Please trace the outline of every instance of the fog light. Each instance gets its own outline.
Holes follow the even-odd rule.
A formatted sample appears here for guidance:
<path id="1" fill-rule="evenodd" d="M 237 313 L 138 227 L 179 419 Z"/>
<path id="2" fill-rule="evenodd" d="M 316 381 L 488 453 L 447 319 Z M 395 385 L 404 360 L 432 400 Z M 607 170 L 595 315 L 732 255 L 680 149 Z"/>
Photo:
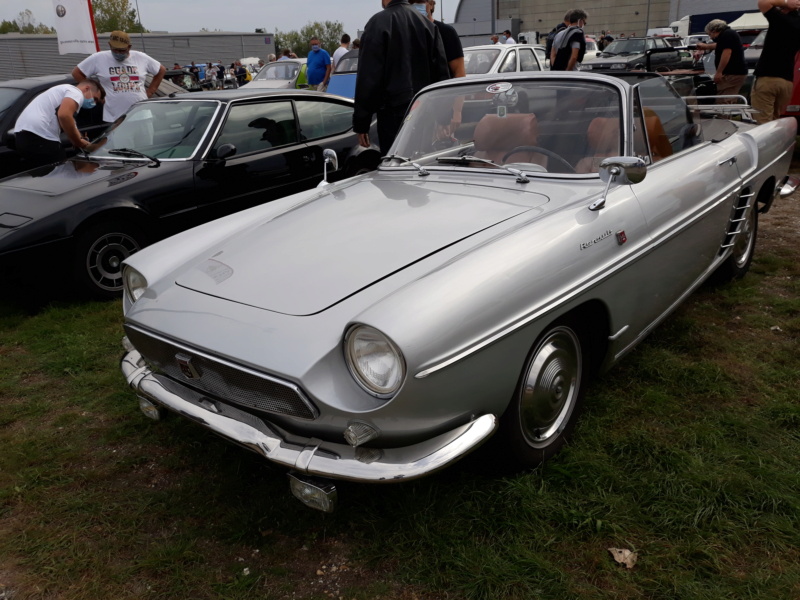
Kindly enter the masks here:
<path id="1" fill-rule="evenodd" d="M 348 425 L 343 434 L 346 441 L 353 447 L 357 447 L 379 437 L 380 433 L 377 429 L 363 422 L 353 422 Z"/>
<path id="2" fill-rule="evenodd" d="M 146 398 L 139 396 L 139 406 L 144 415 L 149 418 L 155 421 L 161 420 L 162 415 L 163 411 L 160 407 L 156 405 Z"/>
<path id="3" fill-rule="evenodd" d="M 308 507 L 328 513 L 334 512 L 337 501 L 337 493 L 335 485 L 330 481 L 314 477 L 301 475 L 297 473 L 289 473 L 290 487 L 292 494 L 301 502 Z"/>

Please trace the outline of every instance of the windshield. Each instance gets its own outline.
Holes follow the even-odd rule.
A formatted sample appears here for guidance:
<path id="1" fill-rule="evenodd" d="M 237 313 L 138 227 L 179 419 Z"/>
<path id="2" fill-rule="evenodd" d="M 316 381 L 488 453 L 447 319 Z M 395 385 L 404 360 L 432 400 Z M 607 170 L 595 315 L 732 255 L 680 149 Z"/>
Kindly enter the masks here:
<path id="1" fill-rule="evenodd" d="M 613 54 L 617 55 L 632 54 L 641 54 L 645 52 L 645 40 L 641 39 L 626 39 L 624 40 L 617 40 L 611 43 L 608 47 L 604 49 L 604 54 Z"/>
<path id="2" fill-rule="evenodd" d="M 500 49 L 472 49 L 466 48 L 464 51 L 464 58 L 466 74 L 483 74 L 488 73 L 500 54 Z"/>
<path id="3" fill-rule="evenodd" d="M 296 78 L 301 66 L 299 62 L 281 61 L 277 61 L 266 65 L 254 76 L 253 80 L 279 80 L 290 81 Z"/>
<path id="4" fill-rule="evenodd" d="M 214 101 L 203 101 L 178 100 L 174 101 L 143 102 L 134 105 L 119 125 L 111 129 L 107 135 L 107 142 L 91 154 L 98 157 L 113 157 L 112 150 L 129 149 L 158 159 L 179 159 L 192 157 L 209 126 L 219 103 Z"/>
<path id="5" fill-rule="evenodd" d="M 345 56 L 341 58 L 335 69 L 335 73 L 353 72 L 357 72 L 358 68 L 358 54 L 357 52 L 351 57 Z"/>
<path id="6" fill-rule="evenodd" d="M 598 82 L 581 81 L 577 78 L 570 80 L 547 80 L 504 82 L 486 82 L 435 89 L 422 95 L 414 102 L 390 153 L 397 158 L 383 162 L 384 167 L 409 166 L 409 160 L 426 169 L 438 167 L 465 167 L 485 170 L 494 166 L 510 165 L 526 172 L 597 173 L 598 158 L 621 155 L 621 100 L 618 88 Z"/>
<path id="7" fill-rule="evenodd" d="M 0 115 L 10 108 L 23 93 L 23 90 L 12 88 L 0 87 Z"/>

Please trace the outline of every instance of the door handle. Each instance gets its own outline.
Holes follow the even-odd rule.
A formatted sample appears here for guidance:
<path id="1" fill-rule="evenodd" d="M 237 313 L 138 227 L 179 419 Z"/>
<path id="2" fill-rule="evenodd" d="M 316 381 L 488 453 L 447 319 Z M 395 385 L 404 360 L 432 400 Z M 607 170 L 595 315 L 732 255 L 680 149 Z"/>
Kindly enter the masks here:
<path id="1" fill-rule="evenodd" d="M 719 167 L 729 163 L 731 165 L 732 165 L 736 164 L 737 160 L 736 156 L 732 156 L 732 157 L 726 159 L 718 162 Z"/>

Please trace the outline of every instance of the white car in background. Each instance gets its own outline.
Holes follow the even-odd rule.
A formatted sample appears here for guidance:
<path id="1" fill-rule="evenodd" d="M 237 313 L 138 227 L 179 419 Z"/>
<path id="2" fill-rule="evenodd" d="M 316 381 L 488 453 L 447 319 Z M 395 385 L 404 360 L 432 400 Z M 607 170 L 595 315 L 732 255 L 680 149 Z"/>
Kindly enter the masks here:
<path id="1" fill-rule="evenodd" d="M 464 48 L 465 71 L 468 77 L 472 75 L 492 73 L 507 73 L 540 71 L 545 70 L 544 64 L 535 50 L 535 46 L 524 44 L 492 44 Z"/>

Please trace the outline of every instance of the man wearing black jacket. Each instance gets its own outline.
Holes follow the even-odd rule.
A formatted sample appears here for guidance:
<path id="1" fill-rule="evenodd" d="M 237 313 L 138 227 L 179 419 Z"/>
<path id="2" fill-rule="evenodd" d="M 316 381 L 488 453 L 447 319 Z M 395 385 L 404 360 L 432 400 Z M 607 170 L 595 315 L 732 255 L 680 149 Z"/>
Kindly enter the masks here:
<path id="1" fill-rule="evenodd" d="M 387 154 L 399 130 L 406 111 L 414 95 L 425 86 L 449 78 L 448 64 L 439 32 L 433 24 L 410 6 L 408 0 L 381 0 L 384 10 L 374 15 L 367 23 L 362 37 L 356 84 L 353 124 L 362 146 L 369 147 L 370 143 L 368 134 L 373 114 L 377 113 L 380 148 L 382 154 Z"/>

